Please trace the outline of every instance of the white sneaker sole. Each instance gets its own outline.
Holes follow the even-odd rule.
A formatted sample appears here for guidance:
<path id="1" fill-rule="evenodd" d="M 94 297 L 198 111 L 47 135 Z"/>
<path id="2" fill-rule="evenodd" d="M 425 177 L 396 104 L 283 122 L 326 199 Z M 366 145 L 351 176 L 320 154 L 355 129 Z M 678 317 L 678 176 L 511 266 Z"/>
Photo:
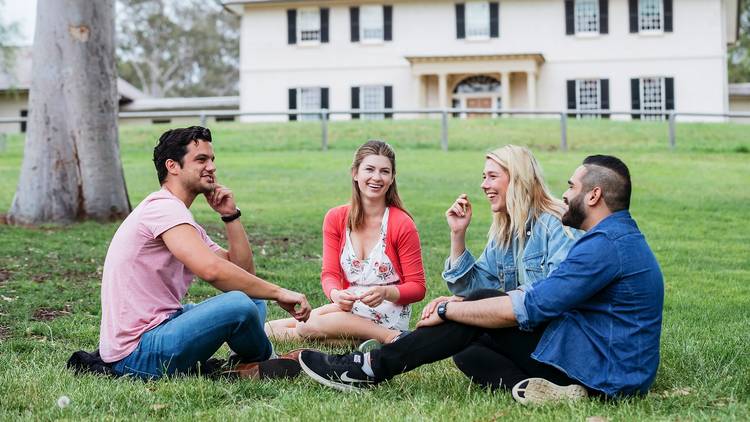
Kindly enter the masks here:
<path id="1" fill-rule="evenodd" d="M 362 391 L 366 389 L 366 387 L 355 387 L 351 385 L 337 382 L 330 379 L 325 378 L 313 371 L 304 363 L 303 359 L 299 358 L 299 363 L 303 371 L 311 378 L 317 382 L 325 386 L 344 392 L 357 392 Z"/>
<path id="2" fill-rule="evenodd" d="M 512 395 L 515 400 L 523 405 L 536 405 L 564 401 L 573 401 L 582 399 L 588 397 L 588 392 L 583 386 L 576 384 L 565 386 L 560 386 L 542 378 L 529 378 L 518 383 L 512 389 Z M 528 382 L 525 388 L 520 387 L 524 382 Z M 523 397 L 518 393 L 523 392 Z"/>

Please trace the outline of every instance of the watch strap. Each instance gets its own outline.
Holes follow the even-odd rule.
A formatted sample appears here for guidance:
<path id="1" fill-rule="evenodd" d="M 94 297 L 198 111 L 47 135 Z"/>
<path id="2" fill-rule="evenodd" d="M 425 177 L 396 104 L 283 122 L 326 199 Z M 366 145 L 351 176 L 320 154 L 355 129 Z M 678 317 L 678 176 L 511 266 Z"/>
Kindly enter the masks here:
<path id="1" fill-rule="evenodd" d="M 447 308 L 447 304 L 450 303 L 446 301 L 440 303 L 437 308 L 437 313 L 440 318 L 445 321 L 447 321 L 448 320 L 446 316 Z"/>
<path id="2" fill-rule="evenodd" d="M 226 223 L 232 222 L 233 221 L 237 219 L 241 216 L 241 212 L 239 208 L 236 208 L 236 212 L 233 214 L 226 216 L 221 216 L 221 220 Z"/>

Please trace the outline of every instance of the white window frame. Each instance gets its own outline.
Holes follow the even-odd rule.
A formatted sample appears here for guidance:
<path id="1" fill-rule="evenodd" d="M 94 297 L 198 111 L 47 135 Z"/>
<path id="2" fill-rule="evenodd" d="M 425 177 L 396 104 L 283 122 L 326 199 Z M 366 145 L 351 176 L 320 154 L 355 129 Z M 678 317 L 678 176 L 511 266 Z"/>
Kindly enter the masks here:
<path id="1" fill-rule="evenodd" d="M 365 85 L 360 87 L 360 110 L 380 110 L 385 109 L 385 85 Z M 381 120 L 385 118 L 384 114 L 378 114 L 362 113 L 360 118 L 366 120 Z"/>
<path id="2" fill-rule="evenodd" d="M 579 79 L 575 81 L 576 83 L 575 91 L 576 97 L 576 110 L 583 111 L 601 110 L 601 81 L 598 79 Z M 583 119 L 598 118 L 601 116 L 597 114 L 578 114 L 576 118 Z M 595 84 L 595 88 L 591 89 L 591 84 Z M 590 99 L 594 99 L 594 101 L 589 101 Z M 591 91 L 593 91 L 593 95 L 591 95 Z"/>
<path id="3" fill-rule="evenodd" d="M 638 0 L 638 29 L 639 33 L 647 35 L 652 34 L 658 35 L 659 34 L 663 34 L 664 30 L 664 5 L 663 0 Z M 642 7 L 642 3 L 646 1 L 649 2 L 654 2 L 658 4 L 659 10 L 659 29 L 643 28 L 644 20 L 644 14 L 645 12 Z"/>
<path id="4" fill-rule="evenodd" d="M 364 5 L 360 6 L 359 23 L 359 37 L 361 43 L 370 44 L 376 44 L 384 42 L 384 9 L 382 5 Z"/>
<path id="5" fill-rule="evenodd" d="M 490 39 L 491 30 L 490 25 L 490 6 L 489 1 L 474 1 L 465 3 L 465 12 L 464 16 L 465 30 L 465 38 L 468 40 L 486 40 Z M 478 31 L 480 28 L 482 33 L 473 33 Z M 480 6 L 485 10 L 479 11 Z"/>
<path id="6" fill-rule="evenodd" d="M 320 9 L 318 8 L 301 8 L 297 10 L 297 29 L 296 27 L 298 44 L 305 45 L 316 45 L 320 44 L 322 35 Z M 317 31 L 317 37 L 313 39 L 304 39 L 302 35 L 306 32 L 314 32 Z"/>
<path id="7" fill-rule="evenodd" d="M 649 77 L 643 77 L 639 79 L 639 99 L 641 111 L 652 112 L 662 112 L 666 114 L 666 78 L 659 76 L 653 76 Z M 660 86 L 659 89 L 660 103 L 657 108 L 657 103 L 652 101 L 647 104 L 646 101 L 647 88 L 646 84 L 646 80 L 659 81 Z M 659 115 L 655 114 L 641 114 L 641 120 L 664 120 L 664 114 Z"/>
<path id="8" fill-rule="evenodd" d="M 600 17 L 599 0 L 574 0 L 574 29 L 575 35 L 587 37 L 592 36 L 598 36 L 600 33 Z M 589 16 L 584 12 L 591 12 L 589 11 L 594 10 L 593 26 L 586 28 L 582 28 L 584 19 Z"/>
<path id="9" fill-rule="evenodd" d="M 322 103 L 322 87 L 299 87 L 297 90 L 297 111 L 305 111 L 320 110 Z M 319 115 L 313 114 L 298 114 L 298 120 L 319 120 Z M 317 102 L 316 104 L 311 100 L 315 98 L 317 95 Z"/>

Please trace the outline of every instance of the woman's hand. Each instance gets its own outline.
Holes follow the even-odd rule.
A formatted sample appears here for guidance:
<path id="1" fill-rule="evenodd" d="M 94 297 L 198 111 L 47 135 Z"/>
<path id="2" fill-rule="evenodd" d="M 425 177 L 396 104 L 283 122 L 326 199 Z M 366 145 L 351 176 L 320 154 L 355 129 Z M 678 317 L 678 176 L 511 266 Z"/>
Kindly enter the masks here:
<path id="1" fill-rule="evenodd" d="M 390 286 L 376 286 L 371 288 L 360 296 L 359 300 L 366 305 L 372 307 L 376 307 L 386 300 L 392 302 L 396 302 L 400 296 L 397 288 Z"/>
<path id="2" fill-rule="evenodd" d="M 351 311 L 353 305 L 355 301 L 360 298 L 347 290 L 343 290 L 333 289 L 330 293 L 330 298 L 332 302 L 339 306 L 341 310 L 346 312 Z"/>
<path id="3" fill-rule="evenodd" d="M 457 233 L 464 233 L 467 229 L 470 223 L 472 214 L 472 209 L 471 204 L 466 194 L 460 194 L 458 197 L 445 213 L 448 224 L 452 232 Z"/>
<path id="4" fill-rule="evenodd" d="M 432 314 L 434 313 L 438 305 L 443 302 L 458 302 L 463 301 L 464 297 L 454 296 L 447 297 L 445 296 L 441 296 L 431 301 L 424 307 L 421 315 L 421 319 L 424 320 L 429 319 Z"/>

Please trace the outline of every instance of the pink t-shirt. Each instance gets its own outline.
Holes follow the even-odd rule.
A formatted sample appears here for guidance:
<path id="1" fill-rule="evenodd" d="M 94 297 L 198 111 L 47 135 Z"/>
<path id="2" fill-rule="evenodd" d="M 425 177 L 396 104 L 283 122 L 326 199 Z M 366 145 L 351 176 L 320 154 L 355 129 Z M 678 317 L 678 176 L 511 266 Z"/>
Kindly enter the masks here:
<path id="1" fill-rule="evenodd" d="M 136 347 L 142 335 L 147 331 L 157 326 L 182 307 L 181 301 L 194 278 L 194 274 L 168 250 L 160 235 L 169 229 L 181 224 L 188 224 L 194 227 L 208 247 L 214 251 L 221 248 L 208 237 L 205 230 L 196 223 L 191 213 L 183 202 L 166 189 L 162 189 L 147 196 L 123 222 L 113 237 L 104 263 L 101 294 L 102 315 L 99 346 L 102 359 L 106 362 L 115 362 L 129 355 Z"/>

